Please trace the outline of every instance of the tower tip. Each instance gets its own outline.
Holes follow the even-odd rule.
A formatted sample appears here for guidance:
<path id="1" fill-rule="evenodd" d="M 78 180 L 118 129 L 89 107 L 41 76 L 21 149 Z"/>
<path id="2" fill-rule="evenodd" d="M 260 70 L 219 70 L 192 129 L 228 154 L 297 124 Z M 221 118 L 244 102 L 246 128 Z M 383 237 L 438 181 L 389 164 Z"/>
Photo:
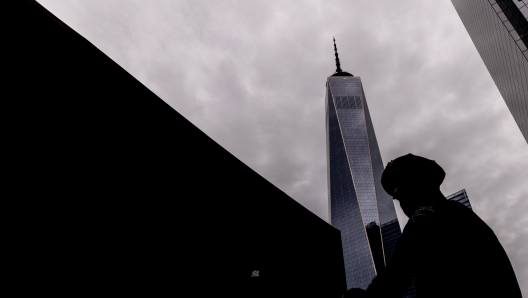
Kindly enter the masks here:
<path id="1" fill-rule="evenodd" d="M 333 75 L 340 75 L 349 76 L 353 76 L 347 72 L 343 71 L 340 66 L 340 63 L 338 55 L 337 48 L 335 40 L 335 37 L 333 37 L 334 45 L 335 57 L 336 65 L 336 73 Z"/>
<path id="2" fill-rule="evenodd" d="M 335 57 L 336 65 L 336 72 L 342 72 L 341 68 L 340 67 L 340 63 L 337 50 L 335 39 L 335 37 L 333 37 L 334 45 L 335 56 L 336 58 Z"/>

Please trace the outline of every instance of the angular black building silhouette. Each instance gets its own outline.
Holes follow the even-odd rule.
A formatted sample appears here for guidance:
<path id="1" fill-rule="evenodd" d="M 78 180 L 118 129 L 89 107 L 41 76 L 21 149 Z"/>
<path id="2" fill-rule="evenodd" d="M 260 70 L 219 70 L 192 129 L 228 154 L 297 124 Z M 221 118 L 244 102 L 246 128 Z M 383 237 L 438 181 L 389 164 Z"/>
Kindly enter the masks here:
<path id="1" fill-rule="evenodd" d="M 117 295 L 166 295 L 248 297 L 290 296 L 294 294 L 304 297 L 340 297 L 346 285 L 339 231 L 307 210 L 245 165 L 204 134 L 94 46 L 34 1 L 15 1 L 9 13 L 14 18 L 5 41 L 6 54 L 4 111 L 9 118 L 4 137 L 6 185 L 14 191 L 12 199 L 16 206 L 8 210 L 14 219 L 6 228 L 15 235 L 11 245 L 22 257 L 16 258 L 19 271 L 10 273 L 27 286 L 20 287 L 20 293 L 36 290 L 40 293 L 70 293 Z"/>

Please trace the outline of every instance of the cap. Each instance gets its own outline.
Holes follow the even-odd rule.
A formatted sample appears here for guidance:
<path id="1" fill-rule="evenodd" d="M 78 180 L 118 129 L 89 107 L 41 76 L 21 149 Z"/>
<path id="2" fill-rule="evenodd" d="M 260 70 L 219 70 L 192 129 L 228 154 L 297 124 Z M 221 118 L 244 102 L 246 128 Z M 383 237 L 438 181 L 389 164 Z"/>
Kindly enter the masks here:
<path id="1" fill-rule="evenodd" d="M 439 187 L 442 183 L 445 177 L 445 172 L 435 161 L 418 156 L 409 153 L 409 154 L 397 158 L 388 163 L 382 175 L 381 182 L 384 189 L 389 195 L 394 196 L 394 193 L 397 186 L 404 183 L 411 183 L 421 185 L 435 186 Z"/>

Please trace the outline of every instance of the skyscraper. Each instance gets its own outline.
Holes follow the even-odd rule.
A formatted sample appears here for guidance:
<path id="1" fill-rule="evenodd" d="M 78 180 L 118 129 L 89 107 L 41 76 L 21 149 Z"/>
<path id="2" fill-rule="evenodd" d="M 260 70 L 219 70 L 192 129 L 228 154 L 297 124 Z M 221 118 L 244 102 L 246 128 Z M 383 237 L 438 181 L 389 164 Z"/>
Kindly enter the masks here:
<path id="1" fill-rule="evenodd" d="M 356 77 L 340 68 L 340 64 L 334 38 L 334 46 L 337 68 L 335 73 L 327 78 L 326 89 L 326 115 L 329 204 L 329 215 L 331 224 L 341 231 L 346 276 L 348 288 L 354 287 L 365 288 L 375 276 L 377 272 L 391 256 L 400 231 L 392 199 L 384 190 L 381 184 L 381 176 L 384 169 L 360 77 Z"/>
<path id="2" fill-rule="evenodd" d="M 528 0 L 451 0 L 478 51 L 523 135 L 528 143 Z"/>

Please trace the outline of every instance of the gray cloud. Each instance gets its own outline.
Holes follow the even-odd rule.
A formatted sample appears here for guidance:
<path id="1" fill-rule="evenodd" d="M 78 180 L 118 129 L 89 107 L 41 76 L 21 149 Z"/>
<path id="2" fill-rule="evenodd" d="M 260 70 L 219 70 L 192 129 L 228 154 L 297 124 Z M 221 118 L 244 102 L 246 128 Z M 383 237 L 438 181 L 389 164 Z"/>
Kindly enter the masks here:
<path id="1" fill-rule="evenodd" d="M 442 189 L 446 195 L 465 188 L 476 211 L 494 230 L 510 257 L 524 294 L 528 296 L 528 187 L 528 147 L 449 0 L 438 2 L 413 0 L 397 1 L 311 1 L 295 2 L 273 1 L 175 1 L 103 0 L 81 1 L 40 0 L 42 4 L 98 47 L 203 131 L 242 161 L 320 217 L 327 219 L 327 191 L 324 110 L 324 79 L 334 71 L 332 36 L 336 37 L 343 69 L 362 77 L 368 103 L 384 163 L 409 152 L 436 160 L 448 173 Z"/>

